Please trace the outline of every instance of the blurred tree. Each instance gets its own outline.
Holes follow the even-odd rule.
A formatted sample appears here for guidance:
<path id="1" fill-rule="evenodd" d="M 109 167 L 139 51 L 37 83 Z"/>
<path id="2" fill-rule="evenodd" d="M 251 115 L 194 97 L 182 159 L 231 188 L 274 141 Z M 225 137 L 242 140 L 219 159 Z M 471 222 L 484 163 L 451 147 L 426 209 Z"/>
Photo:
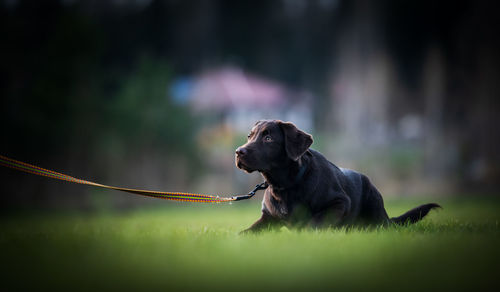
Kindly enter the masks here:
<path id="1" fill-rule="evenodd" d="M 199 125 L 186 108 L 172 103 L 167 94 L 167 87 L 172 76 L 188 76 L 215 64 L 235 63 L 245 69 L 314 93 L 315 128 L 331 137 L 342 131 L 342 121 L 353 126 L 345 134 L 359 133 L 381 147 L 401 142 L 398 126 L 404 117 L 416 116 L 420 136 L 410 141 L 413 147 L 426 147 L 424 158 L 411 152 L 395 155 L 394 172 L 414 175 L 414 171 L 402 172 L 421 164 L 407 157 L 412 155 L 427 162 L 420 170 L 420 176 L 435 168 L 442 180 L 460 182 L 460 187 L 497 189 L 500 179 L 500 134 L 498 130 L 500 61 L 499 22 L 496 1 L 410 1 L 384 0 L 376 3 L 367 0 L 197 1 L 104 1 L 20 0 L 0 2 L 0 32 L 2 36 L 0 76 L 0 129 L 3 135 L 0 152 L 86 177 L 105 179 L 112 177 L 118 182 L 132 182 L 116 174 L 138 166 L 141 173 L 169 174 L 135 179 L 160 187 L 164 183 L 187 182 L 180 177 L 195 177 L 200 169 L 193 138 Z M 26 190 L 15 189 L 23 180 L 15 174 L 1 170 L 4 192 L 18 192 L 40 197 L 42 205 L 46 198 L 67 192 L 66 187 L 44 182 L 23 185 Z M 369 141 L 356 139 L 345 148 L 358 146 L 369 153 Z M 16 200 L 20 197 L 5 196 L 1 200 Z M 343 106 L 350 104 L 355 116 Z M 333 149 L 326 137 L 322 143 Z M 109 171 L 108 164 L 116 165 L 114 171 Z M 336 85 L 332 80 L 343 81 Z"/>

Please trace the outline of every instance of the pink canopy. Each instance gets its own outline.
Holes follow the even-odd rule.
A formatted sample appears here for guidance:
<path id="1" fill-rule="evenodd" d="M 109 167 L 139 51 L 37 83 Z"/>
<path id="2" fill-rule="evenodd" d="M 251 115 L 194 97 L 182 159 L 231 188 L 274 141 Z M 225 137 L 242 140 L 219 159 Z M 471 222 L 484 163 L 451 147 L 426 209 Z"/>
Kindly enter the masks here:
<path id="1" fill-rule="evenodd" d="M 260 108 L 286 104 L 286 89 L 281 85 L 275 82 L 243 72 L 242 70 L 234 67 L 226 67 L 219 69 L 209 70 L 196 77 L 190 99 L 194 108 L 198 110 L 215 109 L 242 108 Z"/>

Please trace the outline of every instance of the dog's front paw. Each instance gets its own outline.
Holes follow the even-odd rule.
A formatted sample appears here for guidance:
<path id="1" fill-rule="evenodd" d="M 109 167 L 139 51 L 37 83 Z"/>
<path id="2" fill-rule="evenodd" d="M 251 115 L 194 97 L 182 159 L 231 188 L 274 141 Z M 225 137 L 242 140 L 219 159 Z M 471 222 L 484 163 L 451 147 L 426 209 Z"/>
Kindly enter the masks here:
<path id="1" fill-rule="evenodd" d="M 244 235 L 248 234 L 253 233 L 253 229 L 252 231 L 251 228 L 250 228 L 243 230 L 238 233 L 238 235 Z"/>
<path id="2" fill-rule="evenodd" d="M 241 235 L 253 234 L 258 233 L 262 231 L 262 229 L 253 227 L 250 227 L 246 229 L 239 232 L 238 234 Z"/>

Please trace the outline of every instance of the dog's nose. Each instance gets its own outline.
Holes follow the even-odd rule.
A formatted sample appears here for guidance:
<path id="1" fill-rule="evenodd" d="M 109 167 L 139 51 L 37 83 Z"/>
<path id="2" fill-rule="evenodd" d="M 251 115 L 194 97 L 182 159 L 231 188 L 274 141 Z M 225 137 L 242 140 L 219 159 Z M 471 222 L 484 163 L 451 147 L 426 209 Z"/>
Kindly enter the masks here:
<path id="1" fill-rule="evenodd" d="M 235 153 L 239 156 L 243 156 L 247 153 L 247 149 L 243 147 L 238 147 L 235 152 L 237 152 Z"/>

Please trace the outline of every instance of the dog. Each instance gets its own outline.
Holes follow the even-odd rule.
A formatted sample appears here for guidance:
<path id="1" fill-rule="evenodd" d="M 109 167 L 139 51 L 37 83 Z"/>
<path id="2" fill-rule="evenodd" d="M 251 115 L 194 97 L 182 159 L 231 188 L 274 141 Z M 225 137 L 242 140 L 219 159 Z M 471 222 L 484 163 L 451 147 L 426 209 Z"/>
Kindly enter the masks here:
<path id="1" fill-rule="evenodd" d="M 235 163 L 238 168 L 250 173 L 257 171 L 261 173 L 268 185 L 264 193 L 261 218 L 242 233 L 253 232 L 278 227 L 285 225 L 292 227 L 311 227 L 315 228 L 360 225 L 374 225 L 394 223 L 399 224 L 414 223 L 422 219 L 431 210 L 435 208 L 442 208 L 438 204 L 432 203 L 421 205 L 409 211 L 398 217 L 389 218 L 385 209 L 382 196 L 366 176 L 353 170 L 340 168 L 329 161 L 320 153 L 309 148 L 313 142 L 312 136 L 298 129 L 293 123 L 276 120 L 263 120 L 257 122 L 249 133 L 247 142 L 235 150 Z"/>

